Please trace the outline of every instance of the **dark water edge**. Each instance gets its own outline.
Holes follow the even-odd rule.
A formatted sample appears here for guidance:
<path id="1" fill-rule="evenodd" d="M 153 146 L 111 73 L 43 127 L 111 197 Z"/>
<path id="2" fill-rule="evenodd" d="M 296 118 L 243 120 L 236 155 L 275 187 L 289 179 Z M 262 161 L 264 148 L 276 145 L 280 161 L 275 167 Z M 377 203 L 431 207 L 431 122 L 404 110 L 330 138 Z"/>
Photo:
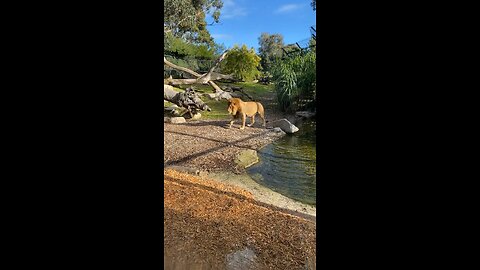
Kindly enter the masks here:
<path id="1" fill-rule="evenodd" d="M 296 133 L 286 135 L 280 139 L 266 146 L 258 151 L 260 162 L 247 169 L 248 174 L 258 183 L 271 189 L 287 197 L 311 205 L 316 206 L 316 125 L 315 121 L 306 121 L 297 126 L 301 129 Z"/>

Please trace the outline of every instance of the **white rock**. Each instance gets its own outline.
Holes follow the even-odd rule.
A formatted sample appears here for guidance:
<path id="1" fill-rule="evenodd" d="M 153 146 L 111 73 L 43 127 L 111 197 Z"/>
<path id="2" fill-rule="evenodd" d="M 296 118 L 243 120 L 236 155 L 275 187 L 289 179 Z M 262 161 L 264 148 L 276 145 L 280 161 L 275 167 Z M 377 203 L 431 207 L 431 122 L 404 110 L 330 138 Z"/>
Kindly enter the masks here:
<path id="1" fill-rule="evenodd" d="M 273 127 L 277 127 L 281 128 L 284 132 L 291 134 L 296 132 L 299 130 L 298 127 L 297 127 L 291 123 L 286 119 L 279 119 L 281 120 L 274 121 L 272 124 Z"/>
<path id="2" fill-rule="evenodd" d="M 185 123 L 186 121 L 184 117 L 164 117 L 164 122 L 176 124 L 181 123 Z"/>
<path id="3" fill-rule="evenodd" d="M 272 129 L 273 132 L 280 133 L 285 133 L 280 127 L 276 127 Z"/>
<path id="4" fill-rule="evenodd" d="M 197 120 L 201 118 L 201 113 L 196 113 L 196 115 L 195 113 L 191 119 L 192 120 Z"/>

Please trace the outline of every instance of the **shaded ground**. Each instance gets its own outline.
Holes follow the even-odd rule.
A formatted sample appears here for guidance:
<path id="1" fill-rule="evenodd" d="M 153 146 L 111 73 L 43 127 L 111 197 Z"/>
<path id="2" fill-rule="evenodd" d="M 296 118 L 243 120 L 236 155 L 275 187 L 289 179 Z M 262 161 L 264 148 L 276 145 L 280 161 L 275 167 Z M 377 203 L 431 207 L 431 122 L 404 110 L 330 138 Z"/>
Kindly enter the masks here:
<path id="1" fill-rule="evenodd" d="M 260 204 L 253 199 L 250 193 L 235 187 L 173 171 L 167 169 L 164 173 L 164 243 L 165 269 L 315 269 L 315 256 L 316 226 L 315 222 L 292 215 L 276 208 Z"/>
<path id="2" fill-rule="evenodd" d="M 241 150 L 250 149 L 256 150 L 272 142 L 283 134 L 275 132 L 271 129 L 264 129 L 260 127 L 247 127 L 243 130 L 238 129 L 238 124 L 230 129 L 226 128 L 228 121 L 222 120 L 199 120 L 181 124 L 176 124 L 164 123 L 164 162 L 165 166 L 175 165 L 189 167 L 207 171 L 229 171 L 238 173 L 242 172 L 242 168 L 237 168 L 234 162 L 234 158 Z"/>
<path id="3" fill-rule="evenodd" d="M 214 101 L 204 96 L 202 100 L 212 108 L 212 112 L 202 112 L 202 119 L 195 121 L 189 121 L 184 124 L 164 123 L 164 165 L 169 166 L 181 166 L 193 168 L 205 171 L 228 171 L 238 173 L 244 172 L 243 168 L 237 168 L 234 162 L 234 158 L 241 150 L 250 149 L 257 150 L 283 135 L 263 128 L 261 119 L 257 116 L 253 127 L 245 127 L 245 130 L 239 130 L 242 121 L 238 119 L 230 130 L 226 128 L 231 118 L 227 111 L 227 100 Z M 250 83 L 241 83 L 237 84 L 229 84 L 232 86 L 243 87 L 244 91 L 264 105 L 267 123 L 267 128 L 271 126 L 269 122 L 286 117 L 277 109 L 275 101 L 275 94 L 272 86 Z M 193 85 L 199 94 L 212 93 L 211 87 L 203 85 Z M 250 119 L 245 123 L 250 124 Z M 249 101 L 245 97 L 243 101 Z M 220 84 L 221 88 L 226 85 Z"/>

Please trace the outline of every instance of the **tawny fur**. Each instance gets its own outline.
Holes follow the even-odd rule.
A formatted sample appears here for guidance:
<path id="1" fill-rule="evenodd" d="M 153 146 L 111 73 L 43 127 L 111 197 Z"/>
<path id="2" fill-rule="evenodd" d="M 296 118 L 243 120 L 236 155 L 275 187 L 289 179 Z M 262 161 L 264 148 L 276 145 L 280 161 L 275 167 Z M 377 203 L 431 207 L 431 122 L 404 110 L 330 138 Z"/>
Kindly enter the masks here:
<path id="1" fill-rule="evenodd" d="M 229 102 L 228 111 L 233 117 L 230 123 L 229 128 L 231 128 L 236 118 L 241 117 L 242 119 L 242 125 L 239 129 L 244 129 L 245 127 L 246 117 L 251 117 L 251 123 L 246 126 L 252 126 L 255 122 L 255 115 L 258 113 L 263 120 L 263 128 L 266 124 L 263 105 L 258 102 L 245 102 L 238 98 L 232 98 L 227 101 Z"/>

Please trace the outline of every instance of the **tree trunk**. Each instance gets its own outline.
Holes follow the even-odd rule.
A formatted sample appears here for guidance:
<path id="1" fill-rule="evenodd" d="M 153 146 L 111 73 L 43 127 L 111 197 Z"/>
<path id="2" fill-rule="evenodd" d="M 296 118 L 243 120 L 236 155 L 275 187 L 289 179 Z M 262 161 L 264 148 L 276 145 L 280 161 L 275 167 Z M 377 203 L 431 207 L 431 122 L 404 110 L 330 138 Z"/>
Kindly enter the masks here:
<path id="1" fill-rule="evenodd" d="M 179 92 L 175 91 L 173 87 L 169 85 L 164 85 L 164 100 L 168 101 L 177 105 L 181 107 L 187 108 L 189 111 L 193 109 L 194 110 L 198 110 L 196 109 L 211 111 L 211 109 L 199 98 L 197 94 L 190 89 L 188 89 L 184 92 Z"/>
<path id="2" fill-rule="evenodd" d="M 177 83 L 176 85 L 185 83 L 186 84 L 193 84 L 197 83 L 202 84 L 209 84 L 214 90 L 216 99 L 229 99 L 233 97 L 230 94 L 224 91 L 216 84 L 212 81 L 212 77 L 213 71 L 217 68 L 221 61 L 223 61 L 225 57 L 228 52 L 228 50 L 221 55 L 214 66 L 210 69 L 208 73 L 202 75 L 195 72 L 187 68 L 176 65 L 170 62 L 164 57 L 164 64 L 174 69 L 182 71 L 192 75 L 198 79 L 170 79 L 164 80 L 164 83 L 173 84 Z M 218 74 L 220 75 L 215 75 L 215 77 L 227 76 L 228 75 Z"/>

